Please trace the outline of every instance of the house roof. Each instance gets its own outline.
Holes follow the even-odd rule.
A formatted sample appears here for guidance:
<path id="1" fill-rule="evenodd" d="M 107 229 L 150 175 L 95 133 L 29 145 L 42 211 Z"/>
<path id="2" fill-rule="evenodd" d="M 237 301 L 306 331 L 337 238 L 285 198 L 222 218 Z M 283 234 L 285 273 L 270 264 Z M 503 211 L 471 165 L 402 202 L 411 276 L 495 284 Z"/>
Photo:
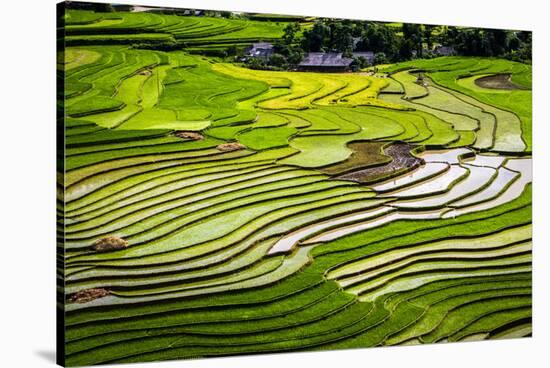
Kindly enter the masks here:
<path id="1" fill-rule="evenodd" d="M 248 55 L 253 56 L 269 57 L 274 51 L 274 47 L 273 44 L 266 42 L 260 42 L 252 44 L 248 50 Z"/>
<path id="2" fill-rule="evenodd" d="M 274 47 L 273 44 L 272 44 L 268 42 L 259 42 L 257 43 L 253 43 L 251 47 L 251 49 L 255 50 L 256 49 L 271 49 Z"/>
<path id="3" fill-rule="evenodd" d="M 363 57 L 368 60 L 374 58 L 374 52 L 370 51 L 365 51 L 363 52 L 353 52 L 352 54 L 353 56 L 358 58 L 359 57 Z"/>
<path id="4" fill-rule="evenodd" d="M 257 43 L 253 43 L 248 50 L 250 54 L 256 53 L 256 52 L 260 51 L 264 52 L 269 51 L 273 51 L 273 44 L 272 44 L 268 42 L 255 42 Z"/>
<path id="5" fill-rule="evenodd" d="M 349 66 L 353 61 L 353 59 L 349 58 L 342 57 L 342 53 L 329 53 L 315 52 L 311 52 L 300 62 L 299 66 L 315 66 L 338 67 L 342 67 Z"/>
<path id="6" fill-rule="evenodd" d="M 451 46 L 445 46 L 441 45 L 436 47 L 435 46 L 434 52 L 435 50 L 435 53 L 446 56 L 453 54 L 455 51 L 453 47 Z"/>

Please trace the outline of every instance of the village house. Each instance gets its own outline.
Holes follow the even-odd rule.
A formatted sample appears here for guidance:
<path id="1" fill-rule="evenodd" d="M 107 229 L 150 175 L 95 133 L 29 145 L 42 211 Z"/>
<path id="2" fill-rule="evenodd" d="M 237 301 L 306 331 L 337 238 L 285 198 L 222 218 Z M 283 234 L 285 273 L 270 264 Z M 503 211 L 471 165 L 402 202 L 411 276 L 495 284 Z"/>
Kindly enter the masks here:
<path id="1" fill-rule="evenodd" d="M 424 47 L 422 49 L 422 56 L 429 55 L 431 53 L 433 53 L 433 51 L 430 51 L 428 48 Z M 413 58 L 419 57 L 418 56 L 418 50 L 411 50 L 411 54 Z"/>
<path id="2" fill-rule="evenodd" d="M 355 50 L 360 42 L 361 42 L 362 38 L 363 37 L 352 37 L 352 46 L 354 50 Z"/>
<path id="3" fill-rule="evenodd" d="M 374 52 L 370 51 L 363 51 L 361 52 L 353 52 L 352 54 L 354 58 L 360 58 L 360 57 L 364 58 L 367 62 L 368 64 L 372 65 L 374 62 Z"/>
<path id="4" fill-rule="evenodd" d="M 348 71 L 353 60 L 352 58 L 343 57 L 341 53 L 330 52 L 326 53 L 320 52 L 310 52 L 305 57 L 298 65 L 298 70 L 305 71 L 339 72 Z"/>
<path id="5" fill-rule="evenodd" d="M 254 43 L 247 51 L 247 56 L 266 60 L 269 59 L 274 52 L 274 48 L 273 44 L 266 42 L 257 42 L 259 43 Z"/>
<path id="6" fill-rule="evenodd" d="M 455 49 L 451 46 L 449 46 L 437 45 L 434 49 L 433 53 L 439 56 L 451 56 L 456 54 L 456 53 Z"/>

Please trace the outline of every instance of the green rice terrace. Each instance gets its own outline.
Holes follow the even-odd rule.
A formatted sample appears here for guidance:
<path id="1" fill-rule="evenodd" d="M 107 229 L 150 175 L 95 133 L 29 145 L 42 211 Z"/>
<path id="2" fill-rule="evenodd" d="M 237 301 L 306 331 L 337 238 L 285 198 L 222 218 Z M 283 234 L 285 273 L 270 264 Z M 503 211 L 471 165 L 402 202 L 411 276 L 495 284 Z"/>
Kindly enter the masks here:
<path id="1" fill-rule="evenodd" d="M 496 58 L 449 56 L 401 62 L 355 72 L 324 72 L 255 70 L 208 55 L 212 49 L 281 39 L 286 21 L 256 18 L 245 20 L 139 12 L 98 13 L 72 9 L 65 14 L 66 50 L 59 55 L 58 68 L 64 79 L 65 174 L 59 173 L 59 277 L 64 280 L 67 366 L 310 350 L 319 350 L 525 337 L 531 335 L 531 65 Z M 187 48 L 165 51 L 132 47 L 136 42 L 160 42 L 184 40 Z"/>

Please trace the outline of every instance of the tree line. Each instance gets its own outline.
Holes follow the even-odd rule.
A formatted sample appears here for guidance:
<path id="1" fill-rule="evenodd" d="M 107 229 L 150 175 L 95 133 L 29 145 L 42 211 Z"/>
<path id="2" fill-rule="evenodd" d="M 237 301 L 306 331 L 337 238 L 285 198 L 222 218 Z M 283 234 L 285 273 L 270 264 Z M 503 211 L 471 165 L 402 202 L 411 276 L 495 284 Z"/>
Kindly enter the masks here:
<path id="1" fill-rule="evenodd" d="M 531 51 L 532 45 L 531 32 L 506 30 L 427 25 L 405 23 L 401 25 L 376 22 L 348 20 L 318 19 L 312 26 L 301 31 L 299 23 L 290 23 L 285 27 L 283 38 L 274 44 L 275 53 L 267 60 L 247 60 L 254 68 L 283 68 L 298 64 L 307 52 L 340 52 L 350 57 L 354 51 L 371 51 L 375 53 L 374 64 L 378 64 L 410 60 L 414 58 L 431 58 L 439 55 L 433 46 L 438 45 L 450 47 L 454 55 L 494 57 L 498 57 L 531 64 Z M 355 64 L 363 68 L 364 61 L 354 60 Z"/>

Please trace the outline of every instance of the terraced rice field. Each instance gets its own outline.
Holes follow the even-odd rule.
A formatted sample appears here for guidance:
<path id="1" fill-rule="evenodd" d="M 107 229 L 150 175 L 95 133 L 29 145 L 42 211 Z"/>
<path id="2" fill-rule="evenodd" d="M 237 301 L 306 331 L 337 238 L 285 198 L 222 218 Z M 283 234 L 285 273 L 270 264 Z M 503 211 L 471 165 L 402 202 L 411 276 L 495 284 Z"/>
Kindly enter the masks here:
<path id="1" fill-rule="evenodd" d="M 170 37 L 201 46 L 209 44 L 247 44 L 257 39 L 280 38 L 282 23 L 140 13 L 100 13 L 71 11 L 66 15 L 67 49 L 59 58 L 60 76 L 65 78 L 64 173 L 59 174 L 59 277 L 64 281 L 60 306 L 65 313 L 66 364 L 73 366 L 261 353 L 446 342 L 531 336 L 531 151 L 530 66 L 497 59 L 447 57 L 390 65 L 377 76 L 364 74 L 257 71 L 180 50 L 167 52 L 132 48 L 116 39 Z M 484 88 L 475 80 L 505 72 L 520 89 Z M 97 242 L 110 236 L 126 242 L 117 248 L 100 251 Z M 415 83 L 418 70 L 425 71 L 425 86 Z"/>

